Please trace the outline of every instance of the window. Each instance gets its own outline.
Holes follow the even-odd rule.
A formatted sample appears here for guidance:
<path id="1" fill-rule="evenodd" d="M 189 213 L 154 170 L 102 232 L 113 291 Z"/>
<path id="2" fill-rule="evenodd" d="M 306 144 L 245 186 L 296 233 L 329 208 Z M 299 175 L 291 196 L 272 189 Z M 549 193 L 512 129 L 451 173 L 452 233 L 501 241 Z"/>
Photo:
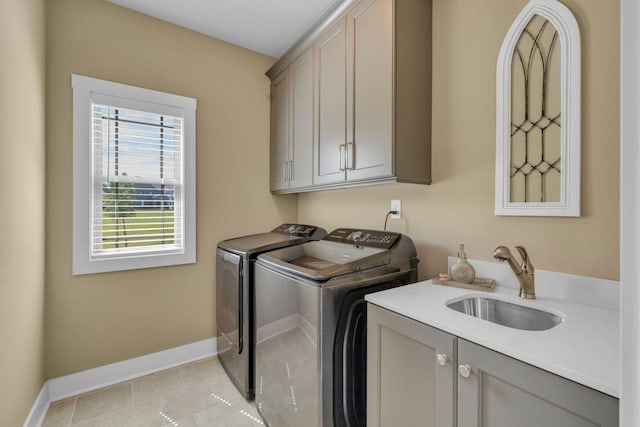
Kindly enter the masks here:
<path id="1" fill-rule="evenodd" d="M 193 263 L 195 258 L 195 99 L 120 84 L 77 75 L 72 75 L 73 97 L 74 143 L 73 178 L 73 275 Z"/>

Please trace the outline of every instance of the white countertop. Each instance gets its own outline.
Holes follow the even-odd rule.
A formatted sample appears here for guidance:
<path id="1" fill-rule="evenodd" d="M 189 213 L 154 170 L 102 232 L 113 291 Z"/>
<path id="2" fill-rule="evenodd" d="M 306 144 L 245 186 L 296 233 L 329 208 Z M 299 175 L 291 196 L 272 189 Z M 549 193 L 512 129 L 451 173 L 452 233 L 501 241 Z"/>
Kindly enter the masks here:
<path id="1" fill-rule="evenodd" d="M 475 268 L 478 277 L 496 278 L 497 284 L 495 292 L 489 293 L 431 284 L 431 280 L 367 295 L 366 301 L 460 337 L 615 397 L 619 397 L 620 339 L 619 311 L 616 304 L 619 293 L 617 282 L 536 270 L 536 300 L 521 300 L 518 296 L 517 285 L 510 270 L 505 265 L 474 261 L 470 261 Z M 546 331 L 524 331 L 496 324 L 454 311 L 445 305 L 448 301 L 472 294 L 499 299 L 552 312 L 564 318 L 564 322 Z"/>

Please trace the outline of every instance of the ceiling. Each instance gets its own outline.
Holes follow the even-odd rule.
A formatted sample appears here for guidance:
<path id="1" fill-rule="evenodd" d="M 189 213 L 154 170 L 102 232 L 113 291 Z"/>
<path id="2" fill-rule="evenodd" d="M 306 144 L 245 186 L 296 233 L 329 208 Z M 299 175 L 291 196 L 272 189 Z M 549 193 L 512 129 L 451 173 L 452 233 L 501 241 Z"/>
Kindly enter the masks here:
<path id="1" fill-rule="evenodd" d="M 169 0 L 106 0 L 112 3 L 143 13 L 245 48 L 278 58 L 301 36 L 337 1 L 335 0 Z"/>

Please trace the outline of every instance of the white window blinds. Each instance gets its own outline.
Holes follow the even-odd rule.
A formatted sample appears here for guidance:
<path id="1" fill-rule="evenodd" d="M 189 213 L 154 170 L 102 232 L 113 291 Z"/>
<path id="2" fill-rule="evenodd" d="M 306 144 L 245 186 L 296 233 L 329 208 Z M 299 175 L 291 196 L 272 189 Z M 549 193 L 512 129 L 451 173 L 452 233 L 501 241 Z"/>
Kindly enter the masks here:
<path id="1" fill-rule="evenodd" d="M 73 103 L 73 275 L 189 264 L 196 263 L 196 99 L 79 75 L 72 75 Z"/>
<path id="2" fill-rule="evenodd" d="M 92 105 L 93 129 L 93 199 L 91 257 L 97 257 L 134 252 L 180 250 L 183 242 L 182 163 L 183 129 L 182 118 L 134 110 L 111 105 L 94 104 Z"/>

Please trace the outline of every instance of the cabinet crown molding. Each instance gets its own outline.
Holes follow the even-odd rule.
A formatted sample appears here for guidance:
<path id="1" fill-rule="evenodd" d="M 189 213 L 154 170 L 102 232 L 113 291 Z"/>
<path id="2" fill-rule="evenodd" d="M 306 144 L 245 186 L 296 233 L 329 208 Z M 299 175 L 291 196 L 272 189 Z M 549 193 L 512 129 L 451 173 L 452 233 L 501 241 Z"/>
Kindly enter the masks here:
<path id="1" fill-rule="evenodd" d="M 330 27 L 338 20 L 352 7 L 360 0 L 338 0 L 324 15 L 320 17 L 316 23 L 306 32 L 264 73 L 272 80 L 296 60 L 300 56 L 313 45 L 318 38 Z"/>

